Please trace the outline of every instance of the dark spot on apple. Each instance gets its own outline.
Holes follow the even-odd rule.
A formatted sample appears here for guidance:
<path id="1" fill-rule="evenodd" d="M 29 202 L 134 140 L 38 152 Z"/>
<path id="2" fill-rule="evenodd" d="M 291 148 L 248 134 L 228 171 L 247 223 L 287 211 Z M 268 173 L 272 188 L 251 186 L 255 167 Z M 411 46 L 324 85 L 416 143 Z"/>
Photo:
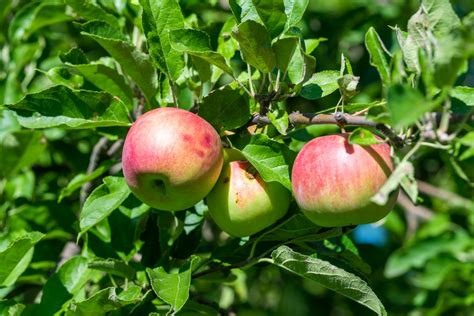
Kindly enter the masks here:
<path id="1" fill-rule="evenodd" d="M 205 134 L 205 135 L 202 141 L 202 145 L 205 147 L 210 147 L 211 145 L 212 140 L 212 136 L 209 134 Z"/>
<path id="2" fill-rule="evenodd" d="M 153 181 L 156 189 L 161 193 L 161 194 L 166 195 L 166 187 L 165 182 L 161 179 L 154 179 Z"/>
<path id="3" fill-rule="evenodd" d="M 205 155 L 205 153 L 201 150 L 195 150 L 195 152 L 199 157 L 203 158 Z"/>
<path id="4" fill-rule="evenodd" d="M 192 135 L 187 134 L 183 134 L 182 137 L 182 139 L 186 142 L 190 143 L 194 140 L 193 139 Z"/>
<path id="5" fill-rule="evenodd" d="M 223 182 L 224 184 L 229 182 L 230 181 L 229 177 L 225 177 L 223 180 Z"/>

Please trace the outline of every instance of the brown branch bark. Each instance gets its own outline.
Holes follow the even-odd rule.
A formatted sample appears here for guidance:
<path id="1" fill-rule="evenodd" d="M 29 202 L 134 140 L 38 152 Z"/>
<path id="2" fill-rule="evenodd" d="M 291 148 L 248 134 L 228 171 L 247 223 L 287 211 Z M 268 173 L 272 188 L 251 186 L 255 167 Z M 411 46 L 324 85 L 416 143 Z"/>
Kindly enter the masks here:
<path id="1" fill-rule="evenodd" d="M 302 125 L 325 124 L 335 124 L 341 126 L 356 126 L 373 128 L 379 131 L 380 133 L 389 138 L 392 143 L 397 147 L 402 147 L 404 143 L 403 139 L 396 135 L 394 131 L 384 124 L 368 120 L 363 116 L 357 116 L 338 112 L 335 114 L 317 114 L 294 112 L 289 115 L 289 122 L 293 125 L 301 124 Z M 266 116 L 263 116 L 259 114 L 255 114 L 252 119 L 252 122 L 259 125 L 266 125 L 271 123 L 270 119 Z"/>
<path id="2" fill-rule="evenodd" d="M 417 182 L 418 188 L 420 192 L 428 195 L 448 202 L 449 204 L 465 208 L 467 209 L 473 205 L 474 205 L 474 202 L 468 199 L 453 192 L 448 191 L 435 186 L 423 181 L 418 180 Z"/>
<path id="3" fill-rule="evenodd" d="M 101 155 L 103 151 L 105 151 L 107 146 L 109 142 L 107 138 L 105 137 L 101 137 L 94 147 L 91 154 L 88 167 L 87 170 L 87 174 L 91 173 L 96 169 L 100 159 L 100 155 Z M 82 187 L 80 193 L 80 202 L 81 206 L 82 206 L 86 199 L 92 187 L 92 186 L 91 182 L 86 182 Z"/>

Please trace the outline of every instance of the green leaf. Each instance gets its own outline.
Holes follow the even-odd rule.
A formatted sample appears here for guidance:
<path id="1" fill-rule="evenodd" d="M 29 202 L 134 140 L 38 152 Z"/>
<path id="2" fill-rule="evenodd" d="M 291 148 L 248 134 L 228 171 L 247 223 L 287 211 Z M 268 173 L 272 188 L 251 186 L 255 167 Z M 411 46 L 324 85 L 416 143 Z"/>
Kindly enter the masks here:
<path id="1" fill-rule="evenodd" d="M 469 236 L 461 230 L 457 230 L 452 234 L 444 234 L 425 239 L 404 247 L 398 249 L 394 251 L 387 261 L 384 273 L 387 278 L 392 278 L 400 276 L 415 268 L 423 268 L 428 261 L 438 256 L 446 256 L 449 254 L 456 255 L 469 245 Z"/>
<path id="2" fill-rule="evenodd" d="M 120 206 L 123 201 L 128 197 L 131 192 L 123 178 L 110 176 L 103 179 L 104 183 L 96 188 L 86 200 L 80 215 L 80 222 L 81 234 L 82 234 L 95 225 L 104 219 L 113 211 Z"/>
<path id="3" fill-rule="evenodd" d="M 272 124 L 277 130 L 280 134 L 285 135 L 287 134 L 287 130 L 289 125 L 289 119 L 287 111 L 283 109 L 277 109 L 273 111 L 266 114 L 270 120 Z"/>
<path id="4" fill-rule="evenodd" d="M 141 298 L 141 288 L 137 285 L 133 285 L 124 290 L 117 288 L 111 287 L 103 289 L 99 291 L 87 299 L 82 301 L 71 304 L 70 309 L 65 315 L 69 316 L 105 315 L 112 311 L 118 310 L 125 306 L 138 303 Z"/>
<path id="5" fill-rule="evenodd" d="M 139 0 L 143 9 L 142 16 L 142 25 L 147 41 L 148 48 L 156 66 L 173 81 L 177 80 L 184 70 L 184 62 L 182 53 L 178 52 L 172 48 L 169 35 L 169 31 L 184 28 L 184 18 L 177 0 Z"/>
<path id="6" fill-rule="evenodd" d="M 456 86 L 451 92 L 451 96 L 461 101 L 468 106 L 474 106 L 474 89 L 473 87 L 461 86 Z"/>
<path id="7" fill-rule="evenodd" d="M 67 86 L 72 89 L 79 89 L 83 86 L 84 82 L 84 78 L 82 76 L 70 73 L 68 69 L 64 67 L 53 67 L 44 74 L 56 85 L 63 85 Z"/>
<path id="8" fill-rule="evenodd" d="M 74 18 L 66 14 L 64 4 L 44 1 L 45 2 L 34 2 L 27 5 L 17 12 L 9 25 L 8 33 L 10 41 L 15 43 L 28 39 L 31 34 L 44 27 L 50 25 L 72 20 Z"/>
<path id="9" fill-rule="evenodd" d="M 32 232 L 30 233 L 25 233 L 14 236 L 0 238 L 0 262 L 3 262 L 0 266 L 0 286 L 12 286 L 20 276 L 27 268 L 33 256 L 34 248 L 35 244 L 39 242 L 43 238 L 44 234 L 37 232 Z"/>
<path id="10" fill-rule="evenodd" d="M 418 50 L 423 49 L 427 52 L 427 56 L 429 60 L 435 59 L 435 64 L 449 64 L 458 52 L 458 49 L 452 49 L 452 45 L 448 44 L 457 36 L 455 30 L 460 27 L 460 20 L 454 11 L 449 0 L 423 0 L 420 9 L 408 20 L 408 33 L 403 33 L 397 28 L 397 37 L 403 52 L 403 56 L 410 70 L 420 73 L 420 67 L 418 57 Z M 445 69 L 445 73 L 439 73 L 440 76 L 449 77 L 447 81 L 451 81 L 451 71 L 445 67 L 441 67 Z M 459 66 L 457 63 L 452 65 L 456 73 Z M 456 45 L 460 44 L 459 41 Z"/>
<path id="11" fill-rule="evenodd" d="M 102 64 L 93 62 L 94 63 L 71 65 L 73 64 L 65 64 L 76 70 L 89 81 L 99 88 L 107 92 L 116 97 L 120 98 L 123 103 L 130 109 L 133 107 L 133 92 L 129 84 L 127 84 L 123 76 L 119 74 L 116 70 Z"/>
<path id="12" fill-rule="evenodd" d="M 262 22 L 259 16 L 255 6 L 252 1 L 244 0 L 229 0 L 229 5 L 234 16 L 238 24 L 239 23 L 244 22 L 250 20 L 257 22 Z"/>
<path id="13" fill-rule="evenodd" d="M 401 178 L 400 183 L 400 184 L 403 189 L 407 194 L 413 203 L 418 203 L 417 198 L 418 200 L 418 186 L 414 175 L 414 171 L 412 172 L 408 172 Z"/>
<path id="14" fill-rule="evenodd" d="M 344 98 L 344 100 L 348 100 L 355 96 L 358 93 L 357 88 L 360 78 L 351 74 L 352 73 L 352 72 L 349 61 L 347 58 L 345 59 L 347 67 L 350 73 L 350 74 L 346 74 L 341 77 L 337 80 L 339 86 L 339 90 L 341 94 Z"/>
<path id="15" fill-rule="evenodd" d="M 88 299 L 71 304 L 70 309 L 65 315 L 69 316 L 105 315 L 112 311 L 118 310 L 125 306 L 138 303 L 141 297 L 141 287 L 135 285 L 131 285 L 125 290 L 118 288 L 111 287 L 103 289 L 99 291 L 90 297 Z"/>
<path id="16" fill-rule="evenodd" d="M 114 275 L 128 279 L 134 279 L 136 273 L 133 268 L 123 261 L 111 258 L 107 259 L 98 259 L 91 261 L 88 265 L 89 268 L 105 272 Z"/>
<path id="17" fill-rule="evenodd" d="M 158 88 L 158 81 L 157 74 L 150 61 L 149 56 L 136 49 L 119 30 L 112 27 L 107 23 L 99 21 L 93 21 L 83 24 L 76 24 L 80 30 L 82 34 L 95 40 L 121 65 L 125 73 L 131 77 L 139 87 L 149 102 L 152 102 Z"/>
<path id="18" fill-rule="evenodd" d="M 252 0 L 257 12 L 266 28 L 270 34 L 273 39 L 282 33 L 285 27 L 287 20 L 287 15 L 285 12 L 285 6 L 283 0 Z"/>
<path id="19" fill-rule="evenodd" d="M 338 267 L 333 265 L 327 261 L 305 255 L 295 252 L 286 246 L 281 246 L 272 253 L 273 263 L 278 266 L 307 279 L 315 281 L 328 288 L 349 298 L 370 309 L 379 315 L 387 315 L 386 311 L 382 303 L 366 282 L 359 277 Z"/>
<path id="20" fill-rule="evenodd" d="M 87 266 L 87 258 L 76 256 L 71 258 L 62 265 L 57 272 L 50 276 L 43 289 L 43 293 L 40 304 L 35 308 L 36 315 L 53 315 L 63 309 L 63 305 L 72 299 L 82 290 L 84 286 L 90 279 L 90 271 Z"/>
<path id="21" fill-rule="evenodd" d="M 285 29 L 288 29 L 292 27 L 297 25 L 303 17 L 304 14 L 309 3 L 309 0 L 284 0 L 285 9 L 285 13 L 287 17 L 287 24 Z"/>
<path id="22" fill-rule="evenodd" d="M 286 71 L 291 60 L 295 52 L 299 42 L 299 39 L 296 37 L 290 37 L 286 38 L 278 40 L 272 44 L 272 48 L 275 55 L 276 61 L 276 66 L 280 71 L 284 72 Z"/>
<path id="23" fill-rule="evenodd" d="M 106 22 L 113 27 L 118 28 L 122 27 L 119 21 L 114 15 L 108 13 L 103 9 L 94 2 L 96 1 L 88 0 L 65 0 L 65 3 L 73 8 L 74 11 L 80 16 L 84 18 L 89 21 L 96 20 L 100 20 Z"/>
<path id="24" fill-rule="evenodd" d="M 324 97 L 339 89 L 338 81 L 339 75 L 339 71 L 327 70 L 329 71 L 323 71 L 313 74 L 311 78 L 304 84 L 300 94 L 304 98 L 310 100 L 316 100 Z"/>
<path id="25" fill-rule="evenodd" d="M 318 38 L 316 39 L 306 39 L 304 40 L 305 48 L 305 52 L 306 54 L 310 54 L 318 47 L 321 42 L 327 41 L 327 38 Z"/>
<path id="26" fill-rule="evenodd" d="M 248 122 L 251 116 L 250 113 L 248 96 L 241 89 L 233 89 L 228 86 L 226 86 L 222 89 L 215 90 L 203 99 L 203 101 L 199 108 L 199 115 L 218 129 L 218 130 L 222 128 L 229 130 L 235 129 L 243 125 Z"/>
<path id="27" fill-rule="evenodd" d="M 420 91 L 413 88 L 408 85 L 397 84 L 389 87 L 387 104 L 391 117 L 392 125 L 397 129 L 413 124 L 426 112 L 432 110 L 434 106 L 434 102 L 426 100 Z"/>
<path id="28" fill-rule="evenodd" d="M 162 266 L 154 269 L 147 268 L 146 271 L 153 289 L 157 296 L 172 307 L 175 313 L 181 309 L 189 298 L 189 292 L 191 280 L 192 265 L 191 261 L 181 267 L 177 273 L 167 273 Z"/>
<path id="29" fill-rule="evenodd" d="M 16 132 L 10 134 L 0 135 L 0 178 L 8 177 L 16 173 L 22 169 L 28 167 L 36 161 L 47 147 L 47 145 L 42 132 L 38 131 L 31 131 L 24 130 Z"/>
<path id="30" fill-rule="evenodd" d="M 70 89 L 65 86 L 55 86 L 46 90 L 37 93 L 26 95 L 22 100 L 15 104 L 5 105 L 16 112 L 19 123 L 23 126 L 29 128 L 47 128 L 52 127 L 75 128 L 89 128 L 111 126 L 129 126 L 129 118 L 126 107 L 121 101 L 107 93 L 82 90 L 74 90 Z"/>
<path id="31" fill-rule="evenodd" d="M 282 223 L 273 229 L 266 231 L 259 237 L 258 241 L 284 241 L 298 238 L 298 240 L 307 240 L 313 242 L 319 240 L 336 237 L 344 233 L 342 227 L 327 229 L 317 226 L 304 215 L 299 213 L 292 216 Z"/>
<path id="32" fill-rule="evenodd" d="M 365 36 L 365 45 L 369 53 L 370 57 L 370 64 L 376 68 L 381 78 L 384 85 L 390 84 L 391 76 L 390 69 L 387 61 L 385 57 L 385 53 L 383 48 L 383 44 L 379 36 L 373 27 L 370 27 Z"/>
<path id="33" fill-rule="evenodd" d="M 409 162 L 403 162 L 398 165 L 384 184 L 380 189 L 378 193 L 372 197 L 371 201 L 379 205 L 385 205 L 390 197 L 390 194 L 396 190 L 397 190 L 400 184 L 405 177 L 413 177 L 414 169 L 413 165 Z"/>
<path id="34" fill-rule="evenodd" d="M 238 25 L 237 30 L 233 32 L 233 35 L 239 43 L 240 48 L 244 61 L 264 73 L 267 73 L 272 71 L 276 64 L 276 60 L 275 55 L 272 49 L 271 40 L 270 36 L 264 26 L 254 21 L 250 20 Z"/>
<path id="35" fill-rule="evenodd" d="M 15 300 L 11 299 L 12 300 L 0 300 L 0 315 L 4 315 L 13 316 L 22 315 L 22 313 L 25 307 L 25 305 L 17 302 Z"/>
<path id="36" fill-rule="evenodd" d="M 236 24 L 234 19 L 228 19 L 224 24 L 219 34 L 217 52 L 221 54 L 225 58 L 229 60 L 233 57 L 235 53 L 238 48 L 238 42 L 231 36 L 232 30 Z"/>
<path id="37" fill-rule="evenodd" d="M 84 64 L 88 64 L 89 60 L 85 53 L 79 48 L 75 47 L 64 53 L 60 53 L 59 56 L 60 60 L 64 63 L 68 63 L 74 65 Z"/>
<path id="38" fill-rule="evenodd" d="M 78 174 L 70 181 L 66 187 L 62 189 L 60 195 L 58 199 L 59 204 L 64 198 L 69 196 L 78 189 L 82 187 L 82 185 L 95 179 L 103 174 L 110 168 L 113 163 L 112 161 L 107 161 L 95 169 L 92 173 L 86 174 L 82 173 Z"/>
<path id="39" fill-rule="evenodd" d="M 200 58 L 218 67 L 232 76 L 233 74 L 232 70 L 222 55 L 211 50 L 210 43 L 210 39 L 208 34 L 202 31 L 190 29 L 181 29 L 175 30 L 169 32 L 171 47 L 178 52 L 183 52 Z"/>
<path id="40" fill-rule="evenodd" d="M 290 165 L 292 162 L 295 154 L 287 149 L 285 145 L 272 140 L 265 135 L 261 134 L 257 134 L 252 136 L 249 143 L 242 149 L 242 152 L 245 157 L 257 170 L 265 182 L 270 182 L 275 181 L 280 183 L 291 191 L 290 172 Z"/>
<path id="41" fill-rule="evenodd" d="M 351 144 L 368 145 L 377 144 L 382 142 L 381 140 L 376 138 L 370 131 L 364 128 L 360 127 L 352 131 L 350 136 L 349 137 L 349 143 Z"/>

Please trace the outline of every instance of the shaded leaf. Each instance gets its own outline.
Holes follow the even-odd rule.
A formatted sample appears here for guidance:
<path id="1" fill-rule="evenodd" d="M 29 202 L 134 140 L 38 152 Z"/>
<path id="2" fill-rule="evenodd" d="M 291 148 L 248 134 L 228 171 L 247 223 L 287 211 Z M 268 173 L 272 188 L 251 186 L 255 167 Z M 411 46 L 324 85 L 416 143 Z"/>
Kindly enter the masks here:
<path id="1" fill-rule="evenodd" d="M 139 87 L 150 103 L 158 90 L 158 79 L 157 74 L 151 63 L 149 56 L 136 49 L 119 30 L 112 27 L 104 22 L 96 21 L 92 21 L 84 24 L 76 24 L 80 30 L 82 34 L 91 38 L 98 42 L 122 67 L 125 73 L 131 77 Z"/>
<path id="2" fill-rule="evenodd" d="M 16 173 L 22 169 L 31 165 L 37 160 L 46 148 L 46 142 L 43 137 L 43 133 L 39 131 L 30 131 L 25 130 L 3 135 L 0 135 L 0 178 L 7 177 Z"/>
<path id="3" fill-rule="evenodd" d="M 133 107 L 133 92 L 129 84 L 128 85 L 123 76 L 119 74 L 116 70 L 102 64 L 93 62 L 86 64 L 67 65 L 75 69 L 89 81 L 99 88 L 121 99 L 124 104 L 130 109 Z"/>
<path id="4" fill-rule="evenodd" d="M 276 265 L 302 277 L 315 281 L 326 287 L 347 297 L 370 309 L 379 315 L 387 315 L 386 311 L 382 303 L 366 282 L 359 277 L 336 266 L 326 261 L 316 258 L 311 257 L 295 252 L 286 246 L 281 246 L 272 253 L 273 263 Z"/>
<path id="5" fill-rule="evenodd" d="M 63 198 L 70 196 L 74 192 L 78 189 L 82 187 L 82 185 L 95 179 L 104 173 L 109 169 L 113 162 L 109 161 L 97 167 L 94 171 L 89 174 L 82 173 L 78 174 L 70 181 L 66 187 L 62 189 L 59 197 L 57 202 L 61 202 Z"/>
<path id="6" fill-rule="evenodd" d="M 233 89 L 227 86 L 222 89 L 216 90 L 203 99 L 203 101 L 199 108 L 199 115 L 218 129 L 223 128 L 229 130 L 235 129 L 243 125 L 249 121 L 250 117 L 250 113 L 248 96 L 241 89 Z"/>
<path id="7" fill-rule="evenodd" d="M 460 230 L 452 234 L 444 234 L 425 239 L 399 249 L 395 250 L 389 258 L 385 267 L 384 273 L 386 277 L 391 278 L 398 277 L 415 268 L 423 268 L 426 263 L 433 258 L 440 255 L 446 256 L 447 254 L 455 255 L 469 245 L 469 237 L 463 232 Z"/>
<path id="8" fill-rule="evenodd" d="M 113 15 L 108 13 L 94 2 L 95 1 L 89 0 L 65 0 L 65 3 L 73 8 L 74 11 L 80 16 L 84 18 L 89 21 L 96 20 L 100 20 L 106 22 L 113 27 L 117 28 L 121 27 L 119 20 Z"/>
<path id="9" fill-rule="evenodd" d="M 281 34 L 285 27 L 287 20 L 287 15 L 285 12 L 285 6 L 283 0 L 252 0 L 257 12 L 266 28 L 270 34 L 272 38 L 274 38 Z"/>
<path id="10" fill-rule="evenodd" d="M 135 271 L 133 268 L 123 261 L 111 258 L 107 259 L 98 259 L 91 261 L 88 265 L 89 268 L 105 272 L 114 275 L 128 279 L 133 279 L 135 276 Z"/>
<path id="11" fill-rule="evenodd" d="M 202 59 L 218 67 L 227 73 L 233 75 L 232 69 L 227 64 L 223 56 L 218 53 L 211 50 L 209 35 L 202 31 L 190 29 L 181 29 L 177 30 L 174 30 L 169 33 L 171 47 L 178 52 L 184 52 Z"/>
<path id="12" fill-rule="evenodd" d="M 284 72 L 286 71 L 300 40 L 296 37 L 289 37 L 288 38 L 284 38 L 278 40 L 272 44 L 272 48 L 274 52 L 276 60 L 276 66 L 280 71 Z"/>
<path id="13" fill-rule="evenodd" d="M 63 305 L 75 297 L 83 288 L 85 284 L 89 281 L 90 271 L 87 266 L 87 259 L 79 256 L 75 256 L 66 261 L 48 280 L 43 289 L 43 294 L 39 306 L 36 306 L 35 311 L 37 315 L 53 315 L 62 309 Z"/>
<path id="14" fill-rule="evenodd" d="M 47 128 L 51 127 L 74 128 L 89 128 L 109 126 L 129 126 L 129 120 L 128 112 L 125 106 L 121 101 L 107 93 L 82 90 L 73 90 L 64 86 L 55 86 L 46 90 L 36 93 L 26 95 L 22 100 L 15 104 L 5 105 L 16 112 L 19 123 L 23 126 L 29 128 Z"/>
<path id="15" fill-rule="evenodd" d="M 244 61 L 264 73 L 267 73 L 272 71 L 276 64 L 275 55 L 272 49 L 271 40 L 270 36 L 264 26 L 254 21 L 250 20 L 238 25 L 237 30 L 233 32 L 233 35 L 239 43 L 240 48 Z"/>
<path id="16" fill-rule="evenodd" d="M 46 2 L 35 2 L 25 6 L 18 12 L 15 15 L 9 26 L 8 32 L 9 38 L 12 42 L 17 42 L 28 39 L 31 34 L 43 27 L 54 24 L 72 20 L 74 18 L 66 14 L 64 4 L 51 2 L 50 3 Z"/>
<path id="17" fill-rule="evenodd" d="M 69 311 L 67 311 L 66 315 L 75 316 L 81 316 L 96 315 L 98 316 L 105 315 L 109 312 L 120 309 L 125 306 L 139 302 L 141 295 L 141 287 L 135 285 L 131 285 L 125 290 L 118 288 L 111 287 L 103 289 L 99 291 L 87 299 L 82 301 L 76 302 L 71 305 Z"/>
<path id="18" fill-rule="evenodd" d="M 425 99 L 421 92 L 407 85 L 397 84 L 389 87 L 387 104 L 391 117 L 391 121 L 393 126 L 398 129 L 407 126 L 416 122 L 424 113 L 433 109 L 434 103 Z"/>

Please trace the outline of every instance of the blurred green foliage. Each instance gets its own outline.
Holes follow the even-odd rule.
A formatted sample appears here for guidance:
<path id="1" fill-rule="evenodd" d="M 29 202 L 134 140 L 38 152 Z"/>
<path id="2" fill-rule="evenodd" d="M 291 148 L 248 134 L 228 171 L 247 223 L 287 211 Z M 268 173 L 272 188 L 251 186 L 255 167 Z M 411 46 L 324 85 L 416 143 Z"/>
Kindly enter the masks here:
<path id="1" fill-rule="evenodd" d="M 473 157 L 453 163 L 452 155 L 435 148 L 424 147 L 417 152 L 414 162 L 415 178 L 432 185 L 420 187 L 420 207 L 399 204 L 378 228 L 388 232 L 386 243 L 356 243 L 360 256 L 371 266 L 370 283 L 390 315 L 474 315 L 474 190 L 458 174 L 474 179 Z M 78 188 L 87 181 L 93 181 L 94 187 L 101 183 L 100 178 L 119 162 L 119 154 L 113 153 L 103 167 L 92 176 L 86 177 L 91 151 L 104 134 L 110 142 L 124 136 L 126 130 L 117 126 L 75 131 L 56 128 L 41 130 L 22 129 L 10 111 L 0 111 L 0 186 L 0 250 L 4 252 L 14 233 L 36 245 L 30 264 L 14 285 L 0 278 L 0 314 L 18 315 L 23 307 L 15 303 L 35 303 L 47 316 L 48 300 L 55 295 L 69 295 L 62 289 L 56 289 L 61 269 L 50 278 L 62 255 L 66 243 L 74 243 L 78 232 L 78 215 L 81 209 Z M 72 88 L 79 87 L 93 91 L 102 91 L 101 80 L 92 78 L 97 70 L 84 66 L 91 61 L 100 61 L 101 67 L 107 66 L 108 78 L 115 76 L 120 69 L 107 51 L 90 37 L 82 35 L 72 21 L 81 19 L 72 8 L 60 0 L 55 1 L 1 0 L 0 8 L 0 104 L 12 104 L 21 100 L 26 93 L 35 93 L 59 84 Z M 395 32 L 391 27 L 399 26 L 404 31 L 410 17 L 416 12 L 420 3 L 414 0 L 311 0 L 299 27 L 304 38 L 325 38 L 311 55 L 316 58 L 316 70 L 339 70 L 342 52 L 350 59 L 355 76 L 360 76 L 359 93 L 352 102 L 369 103 L 382 97 L 381 83 L 376 69 L 370 65 L 369 55 L 365 47 L 365 34 L 371 26 L 376 30 L 385 46 L 391 53 L 398 50 Z M 366 315 L 370 312 L 364 307 L 310 280 L 300 278 L 273 265 L 258 264 L 245 270 L 235 269 L 224 275 L 213 275 L 198 279 L 192 285 L 194 302 L 227 312 L 235 311 L 239 316 L 276 315 Z M 109 221 L 100 222 L 88 235 L 86 251 L 99 257 L 129 260 L 140 251 L 143 264 L 154 267 L 158 260 L 166 260 L 159 251 L 173 252 L 173 237 L 191 254 L 197 248 L 202 252 L 209 252 L 223 241 L 218 238 L 218 230 L 212 223 L 204 221 L 206 244 L 192 244 L 192 230 L 180 236 L 175 232 L 185 230 L 184 213 L 177 227 L 169 225 L 175 220 L 146 212 L 135 198 L 125 196 L 123 205 L 111 213 Z M 179 0 L 187 25 L 197 26 L 209 34 L 211 47 L 215 50 L 221 38 L 219 33 L 232 16 L 227 1 Z M 113 0 L 96 0 L 95 4 L 102 8 L 102 18 L 121 27 L 137 48 L 145 46 L 139 34 L 139 1 Z M 62 270 L 76 269 L 95 282 L 90 288 L 77 290 L 80 299 L 114 284 L 114 280 L 102 279 L 97 269 L 89 269 L 77 258 Z M 334 94 L 313 102 L 299 97 L 288 100 L 287 109 L 315 112 L 334 106 L 340 97 Z M 299 149 L 303 141 L 318 135 L 334 132 L 333 127 L 313 126 L 297 132 L 291 143 L 292 148 Z M 455 13 L 462 18 L 474 11 L 474 2 L 470 0 L 452 0 Z M 474 64 L 471 58 L 467 71 L 457 79 L 456 85 L 474 87 Z M 132 311 L 137 316 L 154 311 L 151 298 L 145 294 L 141 299 L 145 302 Z M 136 91 L 125 89 L 123 98 L 128 108 L 137 107 Z M 191 104 L 193 85 L 180 89 L 179 102 Z M 472 131 L 456 144 L 459 152 L 473 147 Z M 133 288 L 116 303 L 122 307 L 138 300 Z M 146 228 L 155 226 L 168 228 L 167 233 L 154 236 Z M 233 67 L 245 69 L 239 53 L 230 60 Z M 158 86 L 147 79 L 139 86 L 143 90 L 153 90 Z M 46 235 L 39 242 L 26 232 L 38 231 Z M 452 108 L 466 111 L 462 103 L 454 100 Z M 82 75 L 64 69 L 65 60 Z M 159 77 L 160 89 L 172 89 Z M 120 89 L 121 80 L 113 80 L 118 87 L 107 85 L 109 89 Z M 139 242 L 132 245 L 138 231 L 142 233 Z M 71 189 L 70 181 L 74 178 L 80 184 Z M 142 274 L 136 279 L 146 284 L 146 275 Z M 129 308 L 112 315 L 132 313 Z M 44 287 L 43 299 L 38 299 L 38 292 Z M 137 72 L 135 81 L 139 81 L 144 72 Z M 34 313 L 30 307 L 26 307 L 23 314 Z M 78 46 L 84 53 L 69 51 Z M 202 220 L 202 213 L 192 215 Z M 25 243 L 25 253 L 32 245 Z M 160 101 L 171 103 L 169 98 Z"/>

